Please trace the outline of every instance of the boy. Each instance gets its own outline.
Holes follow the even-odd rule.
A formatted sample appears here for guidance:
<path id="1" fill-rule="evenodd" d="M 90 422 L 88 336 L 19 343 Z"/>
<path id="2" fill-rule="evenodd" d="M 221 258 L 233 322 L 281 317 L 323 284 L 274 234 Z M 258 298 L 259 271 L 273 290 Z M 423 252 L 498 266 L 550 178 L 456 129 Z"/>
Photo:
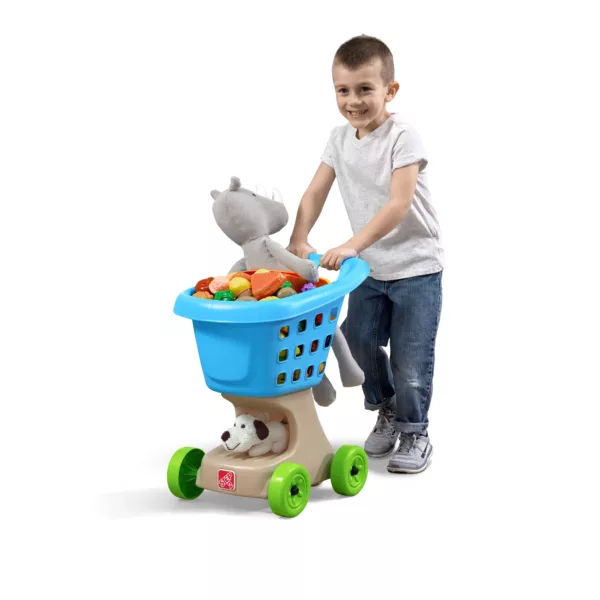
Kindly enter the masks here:
<path id="1" fill-rule="evenodd" d="M 388 47 L 378 39 L 363 35 L 351 39 L 340 46 L 334 58 L 332 72 L 338 107 L 348 123 L 333 130 L 315 176 L 301 200 L 288 250 L 303 257 L 316 250 L 308 243 L 308 235 L 319 215 L 336 177 L 354 234 L 347 242 L 326 252 L 321 260 L 324 268 L 339 269 L 343 259 L 360 255 L 371 267 L 370 277 L 349 296 L 348 315 L 342 327 L 354 357 L 365 373 L 364 392 L 366 409 L 378 411 L 377 423 L 365 442 L 365 452 L 372 457 L 384 457 L 393 452 L 400 436 L 399 448 L 389 460 L 388 471 L 395 473 L 418 473 L 427 467 L 432 450 L 428 432 L 428 413 L 432 392 L 435 344 L 441 309 L 443 256 L 436 213 L 431 204 L 426 177 L 427 158 L 416 131 L 394 114 L 389 113 L 386 106 L 396 95 L 400 85 L 394 80 L 393 57 Z M 383 349 L 390 341 L 390 360 Z"/>

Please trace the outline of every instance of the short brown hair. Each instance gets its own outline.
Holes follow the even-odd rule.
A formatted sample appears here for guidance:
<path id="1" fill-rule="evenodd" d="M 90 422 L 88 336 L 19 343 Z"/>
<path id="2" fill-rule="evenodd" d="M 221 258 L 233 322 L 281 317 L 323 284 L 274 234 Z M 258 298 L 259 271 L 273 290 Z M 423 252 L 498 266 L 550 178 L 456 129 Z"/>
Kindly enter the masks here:
<path id="1" fill-rule="evenodd" d="M 338 49 L 334 57 L 334 63 L 341 64 L 350 69 L 356 69 L 377 59 L 381 59 L 382 65 L 382 71 L 381 75 L 385 84 L 394 81 L 394 65 L 393 56 L 387 45 L 377 38 L 365 35 L 361 35 L 352 38 L 341 45 Z"/>

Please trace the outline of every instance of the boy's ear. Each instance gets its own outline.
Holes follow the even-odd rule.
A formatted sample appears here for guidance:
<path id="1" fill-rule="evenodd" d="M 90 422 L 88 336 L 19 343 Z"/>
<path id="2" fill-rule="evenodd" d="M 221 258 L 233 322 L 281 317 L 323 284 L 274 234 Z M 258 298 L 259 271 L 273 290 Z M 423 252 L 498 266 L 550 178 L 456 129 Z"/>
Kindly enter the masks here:
<path id="1" fill-rule="evenodd" d="M 220 196 L 220 192 L 217 190 L 212 190 L 210 193 L 213 199 L 214 200 L 216 201 L 219 197 Z"/>
<path id="2" fill-rule="evenodd" d="M 393 82 L 388 85 L 388 92 L 386 95 L 386 101 L 390 101 L 394 98 L 398 91 L 400 86 L 398 82 Z"/>

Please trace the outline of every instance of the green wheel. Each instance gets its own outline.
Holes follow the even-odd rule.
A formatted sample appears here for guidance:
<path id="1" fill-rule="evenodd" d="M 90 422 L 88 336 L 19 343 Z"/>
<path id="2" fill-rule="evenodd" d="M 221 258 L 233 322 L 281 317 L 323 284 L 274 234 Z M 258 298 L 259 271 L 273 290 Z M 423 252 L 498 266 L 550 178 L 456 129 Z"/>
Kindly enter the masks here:
<path id="1" fill-rule="evenodd" d="M 167 480 L 169 489 L 176 497 L 189 500 L 197 498 L 205 490 L 196 485 L 196 478 L 202 462 L 205 453 L 200 449 L 189 447 L 184 447 L 175 452 L 169 463 L 167 471 Z"/>
<path id="2" fill-rule="evenodd" d="M 331 467 L 331 481 L 333 489 L 339 494 L 349 496 L 353 496 L 359 493 L 365 485 L 368 473 L 368 459 L 366 454 L 363 449 L 357 446 L 345 445 L 338 449 L 334 456 Z"/>
<path id="3" fill-rule="evenodd" d="M 268 499 L 271 510 L 277 515 L 290 518 L 295 517 L 302 512 L 309 500 L 311 487 L 309 474 L 305 467 L 291 462 L 286 462 L 279 465 L 275 470 L 269 483 L 268 492 Z"/>

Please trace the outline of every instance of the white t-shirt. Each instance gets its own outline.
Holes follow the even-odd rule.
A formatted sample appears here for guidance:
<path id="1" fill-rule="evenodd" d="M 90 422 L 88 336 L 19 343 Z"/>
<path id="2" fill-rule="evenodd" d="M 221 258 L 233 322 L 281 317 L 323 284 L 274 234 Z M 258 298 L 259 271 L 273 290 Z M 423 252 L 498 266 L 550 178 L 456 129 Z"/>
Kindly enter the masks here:
<path id="1" fill-rule="evenodd" d="M 440 229 L 427 184 L 427 158 L 420 139 L 414 128 L 393 114 L 378 128 L 360 140 L 356 138 L 357 130 L 348 123 L 333 130 L 321 159 L 335 170 L 337 182 L 347 211 L 354 234 L 362 230 L 388 201 L 392 174 L 395 169 L 416 163 L 420 166 L 414 198 L 409 210 L 400 224 L 389 233 L 359 255 L 371 266 L 371 278 L 386 281 L 440 272 L 443 267 L 443 250 L 440 240 Z"/>

